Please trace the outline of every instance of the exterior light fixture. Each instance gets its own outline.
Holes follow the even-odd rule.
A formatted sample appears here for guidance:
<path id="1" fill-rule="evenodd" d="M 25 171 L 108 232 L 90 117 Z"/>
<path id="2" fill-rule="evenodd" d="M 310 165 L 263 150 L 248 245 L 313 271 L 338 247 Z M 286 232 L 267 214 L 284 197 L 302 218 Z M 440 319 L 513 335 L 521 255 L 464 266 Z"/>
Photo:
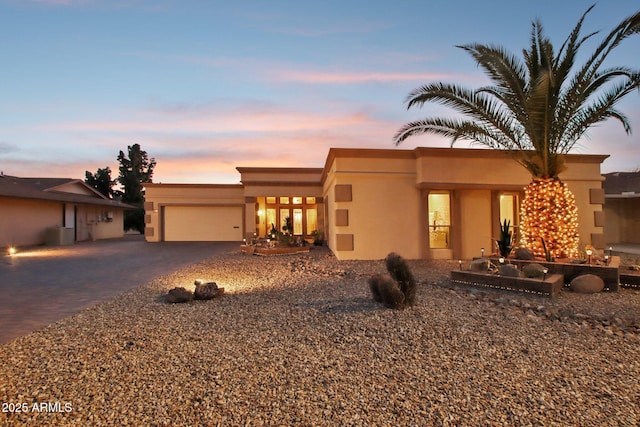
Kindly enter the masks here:
<path id="1" fill-rule="evenodd" d="M 591 264 L 591 258 L 593 251 L 591 249 L 587 249 L 586 252 L 586 253 L 588 257 L 588 263 Z"/>
<path id="2" fill-rule="evenodd" d="M 604 259 L 605 261 L 605 265 L 608 265 L 609 263 L 609 255 L 605 255 Z"/>
<path id="3" fill-rule="evenodd" d="M 8 255 L 11 256 L 15 254 L 16 254 L 17 250 L 14 246 L 10 246 L 8 249 Z"/>
<path id="4" fill-rule="evenodd" d="M 546 276 L 548 272 L 548 270 L 549 269 L 545 268 L 543 270 L 543 281 L 546 280 Z"/>
<path id="5" fill-rule="evenodd" d="M 504 264 L 505 260 L 505 259 L 504 257 L 500 257 L 499 259 L 499 263 L 502 264 Z"/>
<path id="6" fill-rule="evenodd" d="M 481 256 L 484 257 L 484 254 L 485 250 L 483 246 L 481 249 Z"/>
<path id="7" fill-rule="evenodd" d="M 458 260 L 459 268 L 461 271 L 462 269 L 462 260 Z"/>
<path id="8" fill-rule="evenodd" d="M 610 246 L 608 249 L 609 252 L 609 256 L 612 256 L 612 250 L 614 249 Z"/>

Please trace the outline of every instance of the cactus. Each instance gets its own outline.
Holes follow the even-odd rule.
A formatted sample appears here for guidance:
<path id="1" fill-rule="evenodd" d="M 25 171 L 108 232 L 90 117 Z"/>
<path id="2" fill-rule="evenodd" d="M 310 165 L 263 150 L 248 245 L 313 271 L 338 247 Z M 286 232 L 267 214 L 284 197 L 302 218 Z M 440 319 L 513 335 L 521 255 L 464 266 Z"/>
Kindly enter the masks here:
<path id="1" fill-rule="evenodd" d="M 400 309 L 404 308 L 404 304 L 405 298 L 397 283 L 388 275 L 377 274 L 371 277 L 368 281 L 373 297 L 375 301 L 383 303 L 386 307 L 394 309 Z"/>
<path id="2" fill-rule="evenodd" d="M 394 280 L 397 281 L 400 289 L 404 295 L 404 301 L 406 305 L 410 306 L 414 304 L 416 291 L 416 282 L 405 260 L 400 255 L 393 253 L 388 254 L 385 260 L 386 266 L 389 273 Z"/>

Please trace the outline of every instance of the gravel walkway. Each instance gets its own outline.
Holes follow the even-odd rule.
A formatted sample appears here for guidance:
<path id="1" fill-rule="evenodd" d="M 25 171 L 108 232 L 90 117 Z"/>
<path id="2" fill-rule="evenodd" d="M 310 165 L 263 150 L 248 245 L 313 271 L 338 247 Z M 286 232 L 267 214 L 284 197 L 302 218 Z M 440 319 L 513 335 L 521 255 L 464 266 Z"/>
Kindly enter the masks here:
<path id="1" fill-rule="evenodd" d="M 31 334 L 0 346 L 0 425 L 155 426 L 257 426 L 261 425 L 350 426 L 503 426 L 635 426 L 640 424 L 640 332 L 640 291 L 624 290 L 617 294 L 576 295 L 566 291 L 556 300 L 510 293 L 453 287 L 443 278 L 458 262 L 411 261 L 412 272 L 420 281 L 417 306 L 403 311 L 386 310 L 371 299 L 366 281 L 370 275 L 384 270 L 383 261 L 336 261 L 324 248 L 303 256 L 258 257 L 232 253 L 223 254 L 155 280 L 110 301 L 88 309 Z M 161 297 L 174 286 L 192 287 L 195 278 L 213 280 L 226 289 L 221 299 L 169 305 Z"/>

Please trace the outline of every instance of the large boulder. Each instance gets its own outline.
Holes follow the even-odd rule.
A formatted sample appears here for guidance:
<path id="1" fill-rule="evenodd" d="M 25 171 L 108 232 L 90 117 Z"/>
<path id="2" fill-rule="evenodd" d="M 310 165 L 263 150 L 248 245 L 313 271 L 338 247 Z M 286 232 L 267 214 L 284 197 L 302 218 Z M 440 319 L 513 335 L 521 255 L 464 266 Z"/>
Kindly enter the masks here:
<path id="1" fill-rule="evenodd" d="M 199 281 L 196 281 L 195 284 L 194 298 L 197 300 L 209 300 L 221 296 L 224 292 L 224 288 L 219 288 L 215 282 L 203 283 Z"/>
<path id="2" fill-rule="evenodd" d="M 596 293 L 604 291 L 604 283 L 603 279 L 598 276 L 591 274 L 585 274 L 574 278 L 570 284 L 570 289 L 575 292 L 580 293 Z"/>
<path id="3" fill-rule="evenodd" d="M 527 248 L 523 247 L 522 247 L 515 249 L 515 253 L 514 255 L 516 259 L 521 260 L 534 260 L 535 256 L 532 251 Z"/>
<path id="4" fill-rule="evenodd" d="M 489 268 L 489 260 L 485 258 L 478 258 L 480 259 L 475 259 L 471 261 L 470 266 L 470 271 L 479 272 L 487 272 Z"/>
<path id="5" fill-rule="evenodd" d="M 545 275 L 545 267 L 540 264 L 536 263 L 531 263 L 533 264 L 528 264 L 522 267 L 522 271 L 525 277 L 530 278 L 538 278 L 542 279 Z"/>
<path id="6" fill-rule="evenodd" d="M 166 301 L 169 303 L 181 303 L 191 301 L 194 299 L 194 294 L 190 291 L 182 287 L 177 287 L 170 290 L 166 296 Z"/>

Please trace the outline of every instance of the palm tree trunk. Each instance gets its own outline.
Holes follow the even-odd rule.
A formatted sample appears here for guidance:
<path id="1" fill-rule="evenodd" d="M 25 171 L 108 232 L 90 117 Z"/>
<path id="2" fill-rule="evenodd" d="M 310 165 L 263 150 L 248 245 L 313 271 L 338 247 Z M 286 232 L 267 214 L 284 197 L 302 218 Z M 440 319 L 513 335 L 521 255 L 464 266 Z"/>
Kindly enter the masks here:
<path id="1" fill-rule="evenodd" d="M 549 178 L 545 179 L 534 178 L 530 184 L 525 188 L 525 197 L 521 206 L 520 223 L 520 245 L 529 248 L 537 256 L 545 257 L 545 247 L 555 259 L 577 257 L 579 248 L 577 205 L 573 193 L 568 189 L 567 185 L 558 179 Z"/>

